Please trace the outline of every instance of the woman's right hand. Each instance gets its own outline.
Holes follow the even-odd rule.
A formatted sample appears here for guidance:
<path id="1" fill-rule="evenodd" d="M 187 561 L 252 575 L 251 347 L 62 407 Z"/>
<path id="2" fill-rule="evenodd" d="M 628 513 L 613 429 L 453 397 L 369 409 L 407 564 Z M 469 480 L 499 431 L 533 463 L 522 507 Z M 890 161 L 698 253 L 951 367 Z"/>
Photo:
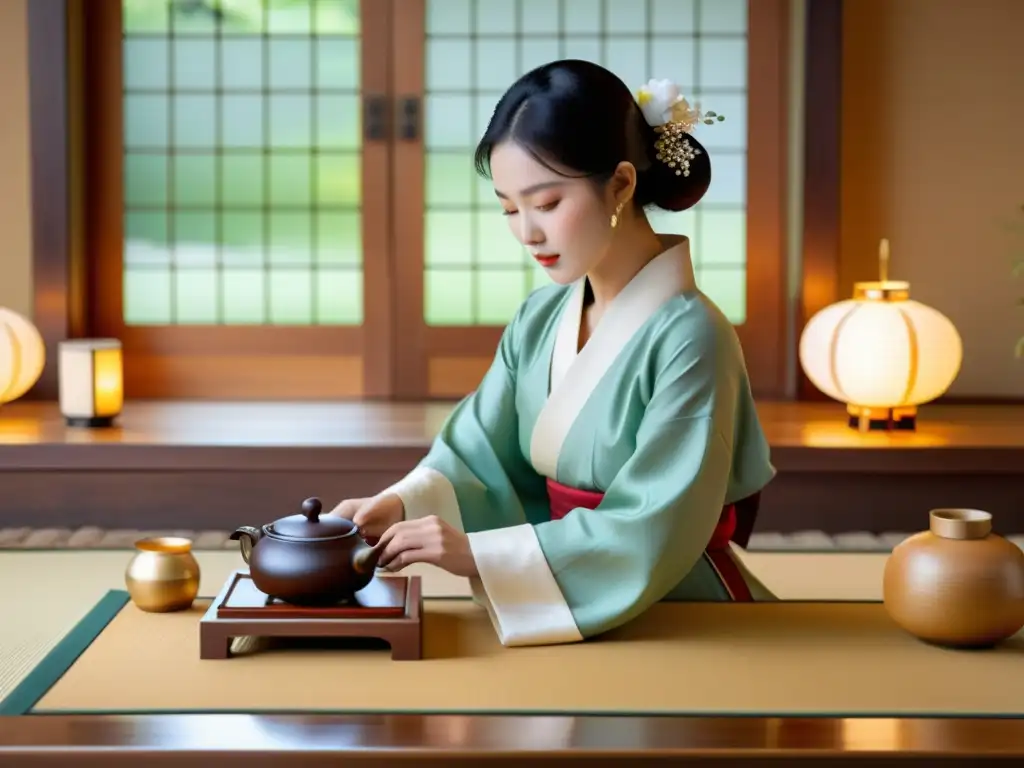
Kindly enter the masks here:
<path id="1" fill-rule="evenodd" d="M 391 491 L 367 498 L 347 499 L 338 504 L 329 514 L 349 519 L 358 526 L 363 537 L 371 544 L 375 543 L 388 528 L 404 519 L 405 514 L 404 505 L 400 497 Z"/>

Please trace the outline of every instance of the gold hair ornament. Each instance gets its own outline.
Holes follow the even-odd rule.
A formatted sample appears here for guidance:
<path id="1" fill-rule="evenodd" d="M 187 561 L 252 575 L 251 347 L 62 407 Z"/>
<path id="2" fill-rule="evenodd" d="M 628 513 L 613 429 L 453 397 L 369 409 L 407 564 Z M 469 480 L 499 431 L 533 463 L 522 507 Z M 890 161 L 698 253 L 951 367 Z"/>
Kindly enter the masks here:
<path id="1" fill-rule="evenodd" d="M 660 137 L 655 141 L 656 158 L 675 170 L 675 175 L 690 176 L 690 163 L 701 151 L 690 144 L 689 138 L 694 128 L 700 123 L 708 125 L 723 121 L 725 117 L 713 111 L 703 112 L 698 104 L 692 105 L 681 94 L 677 85 L 668 79 L 652 79 L 638 91 L 637 102 L 645 119 Z"/>

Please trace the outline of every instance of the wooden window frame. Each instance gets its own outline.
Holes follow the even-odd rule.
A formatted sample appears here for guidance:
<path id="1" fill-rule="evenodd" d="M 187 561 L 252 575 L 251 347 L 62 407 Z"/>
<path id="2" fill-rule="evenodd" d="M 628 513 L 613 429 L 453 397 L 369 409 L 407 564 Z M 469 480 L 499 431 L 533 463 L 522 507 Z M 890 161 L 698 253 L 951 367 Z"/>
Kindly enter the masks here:
<path id="1" fill-rule="evenodd" d="M 225 399 L 320 399 L 387 396 L 391 387 L 391 289 L 387 255 L 389 251 L 388 210 L 390 195 L 390 139 L 361 140 L 361 227 L 364 315 L 362 326 L 180 325 L 161 327 L 124 325 L 123 318 L 123 258 L 124 226 L 123 159 L 122 0 L 87 0 L 88 13 L 82 0 L 69 3 L 69 38 L 81 41 L 77 53 L 82 93 L 88 107 L 76 111 L 83 119 L 71 128 L 78 131 L 82 152 L 78 166 L 89 183 L 81 192 L 84 249 L 90 260 L 85 314 L 90 335 L 118 337 L 124 345 L 125 392 L 143 397 Z M 391 3 L 378 0 L 360 0 L 360 97 L 387 92 Z"/>
<path id="2" fill-rule="evenodd" d="M 785 387 L 786 287 L 786 219 L 788 143 L 787 104 L 790 52 L 790 0 L 748 0 L 748 57 L 747 201 L 746 320 L 736 328 L 743 345 L 753 387 L 758 395 L 781 396 Z M 424 173 L 426 150 L 421 131 L 420 140 L 400 142 L 395 147 L 396 167 L 400 167 L 408 193 L 395 197 L 394 217 L 403 224 L 395 233 L 396 248 L 403 258 L 397 273 L 398 338 L 403 342 L 396 359 L 399 398 L 456 397 L 474 388 L 492 361 L 502 326 L 443 327 L 428 326 L 424 319 Z M 424 68 L 426 32 L 426 0 L 395 0 L 397 17 L 405 22 L 394 29 L 394 85 L 399 98 L 423 99 L 425 88 Z"/>
<path id="3" fill-rule="evenodd" d="M 379 237 L 374 251 L 384 257 L 363 261 L 367 288 L 365 328 L 264 328 L 238 330 L 253 331 L 248 341 L 228 327 L 211 348 L 209 334 L 201 333 L 202 348 L 193 333 L 146 348 L 149 376 L 126 355 L 126 377 L 129 385 L 141 381 L 145 396 L 296 399 L 318 397 L 424 399 L 458 397 L 476 382 L 492 358 L 500 327 L 428 328 L 422 318 L 423 207 L 421 195 L 390 195 L 384 173 L 364 180 L 364 205 L 390 205 L 391 228 L 364 225 L 364 237 Z M 104 72 L 105 109 L 83 109 L 88 84 L 78 74 L 89 60 L 83 37 L 96 35 L 102 5 L 118 6 L 119 0 L 33 0 L 29 4 L 30 119 L 32 141 L 34 316 L 47 344 L 47 370 L 29 396 L 37 399 L 56 399 L 56 344 L 63 339 L 95 334 L 112 323 L 102 307 L 110 305 L 89 300 L 97 280 L 107 287 L 120 278 L 89 267 L 97 251 L 122 245 L 90 233 L 110 231 L 115 214 L 88 194 L 85 178 L 120 189 L 120 164 L 98 163 L 84 144 L 83 127 L 120 137 L 121 89 Z M 789 70 L 790 0 L 758 0 L 750 3 L 749 114 L 758 116 L 748 131 L 748 311 L 745 323 L 738 327 L 757 396 L 775 399 L 788 397 L 786 382 L 797 365 L 792 342 L 787 342 L 787 83 Z M 806 2 L 803 257 L 797 324 L 835 297 L 838 258 L 842 0 Z M 364 92 L 422 95 L 423 27 L 407 23 L 389 26 L 394 36 L 378 45 L 363 45 Z M 423 148 L 419 141 L 364 144 L 364 152 L 391 153 L 387 179 L 393 166 L 403 168 L 403 185 L 422 178 Z M 422 15 L 423 0 L 370 1 L 366 6 Z M 120 196 L 107 195 L 109 209 L 115 209 L 119 233 Z"/>

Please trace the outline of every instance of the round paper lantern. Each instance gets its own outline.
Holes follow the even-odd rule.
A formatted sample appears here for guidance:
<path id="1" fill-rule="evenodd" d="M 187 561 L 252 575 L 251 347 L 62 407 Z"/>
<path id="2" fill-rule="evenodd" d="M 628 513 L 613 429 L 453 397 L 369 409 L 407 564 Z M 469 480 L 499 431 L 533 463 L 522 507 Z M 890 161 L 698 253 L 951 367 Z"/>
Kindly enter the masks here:
<path id="1" fill-rule="evenodd" d="M 45 363 L 45 345 L 42 337 L 32 322 L 22 315 L 6 308 L 0 308 L 0 404 L 11 402 L 25 394 L 38 380 L 42 373 Z"/>
<path id="2" fill-rule="evenodd" d="M 810 381 L 825 394 L 847 405 L 851 425 L 860 428 L 915 428 L 917 407 L 942 395 L 959 374 L 963 354 L 961 337 L 952 322 L 940 312 L 911 298 L 909 283 L 885 279 L 889 244 L 882 240 L 881 281 L 856 283 L 853 298 L 828 306 L 814 315 L 803 330 L 799 345 L 799 362 Z"/>

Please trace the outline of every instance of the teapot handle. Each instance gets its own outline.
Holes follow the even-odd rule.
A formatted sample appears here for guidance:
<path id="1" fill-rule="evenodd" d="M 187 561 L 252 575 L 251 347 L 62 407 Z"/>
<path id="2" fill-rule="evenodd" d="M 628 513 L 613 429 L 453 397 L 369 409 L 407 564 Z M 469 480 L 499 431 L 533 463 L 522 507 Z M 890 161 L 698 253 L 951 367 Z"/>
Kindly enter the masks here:
<path id="1" fill-rule="evenodd" d="M 262 531 L 254 527 L 246 526 L 242 526 L 237 529 L 230 535 L 229 539 L 239 541 L 240 547 L 241 555 L 245 564 L 249 565 L 253 548 L 263 536 Z"/>

